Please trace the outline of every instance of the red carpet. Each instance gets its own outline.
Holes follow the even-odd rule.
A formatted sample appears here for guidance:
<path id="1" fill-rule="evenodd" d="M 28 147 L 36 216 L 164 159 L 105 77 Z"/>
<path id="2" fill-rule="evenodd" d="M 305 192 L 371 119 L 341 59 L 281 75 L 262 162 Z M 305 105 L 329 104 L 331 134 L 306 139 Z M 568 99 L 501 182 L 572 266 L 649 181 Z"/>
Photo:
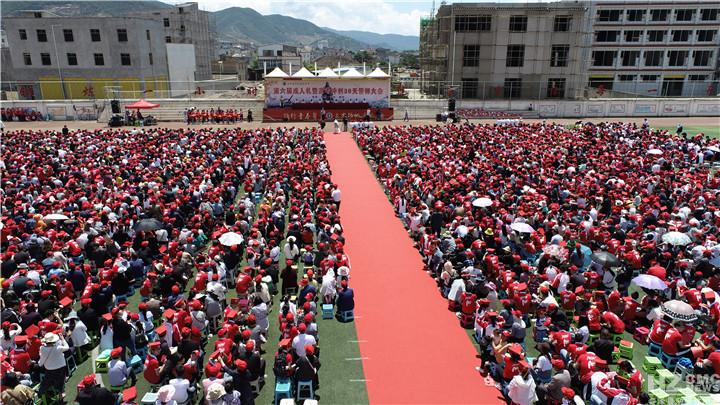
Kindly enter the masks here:
<path id="1" fill-rule="evenodd" d="M 325 137 L 333 179 L 342 191 L 341 215 L 347 241 L 346 248 L 352 267 L 350 285 L 355 289 L 356 299 L 355 320 L 370 404 L 497 404 L 499 392 L 492 386 L 487 386 L 474 367 L 480 364 L 474 347 L 455 315 L 447 310 L 447 301 L 440 296 L 432 279 L 422 270 L 423 264 L 420 256 L 359 149 L 350 135 L 328 133 Z"/>

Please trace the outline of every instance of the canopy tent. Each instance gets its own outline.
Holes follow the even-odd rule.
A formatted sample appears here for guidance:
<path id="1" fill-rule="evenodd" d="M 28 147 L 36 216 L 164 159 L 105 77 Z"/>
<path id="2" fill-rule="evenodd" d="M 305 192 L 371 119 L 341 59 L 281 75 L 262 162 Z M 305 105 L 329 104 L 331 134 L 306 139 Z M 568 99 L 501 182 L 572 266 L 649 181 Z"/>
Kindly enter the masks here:
<path id="1" fill-rule="evenodd" d="M 361 78 L 365 77 L 365 76 L 354 68 L 350 68 L 349 70 L 342 75 L 342 78 Z"/>
<path id="2" fill-rule="evenodd" d="M 326 78 L 335 78 L 339 77 L 337 73 L 334 72 L 331 68 L 327 67 L 321 71 L 317 76 L 317 77 Z"/>
<path id="3" fill-rule="evenodd" d="M 143 99 L 140 100 L 134 103 L 126 105 L 126 109 L 150 109 L 159 107 L 159 104 L 149 102 Z"/>
<path id="4" fill-rule="evenodd" d="M 276 67 L 274 70 L 269 73 L 265 75 L 265 78 L 285 78 L 290 77 L 288 74 L 283 71 L 280 67 Z"/>
<path id="5" fill-rule="evenodd" d="M 380 67 L 376 67 L 372 72 L 367 75 L 368 78 L 389 78 L 390 76 L 379 68 Z"/>
<path id="6" fill-rule="evenodd" d="M 316 76 L 306 68 L 302 66 L 302 68 L 292 75 L 292 77 L 297 78 L 312 78 Z"/>

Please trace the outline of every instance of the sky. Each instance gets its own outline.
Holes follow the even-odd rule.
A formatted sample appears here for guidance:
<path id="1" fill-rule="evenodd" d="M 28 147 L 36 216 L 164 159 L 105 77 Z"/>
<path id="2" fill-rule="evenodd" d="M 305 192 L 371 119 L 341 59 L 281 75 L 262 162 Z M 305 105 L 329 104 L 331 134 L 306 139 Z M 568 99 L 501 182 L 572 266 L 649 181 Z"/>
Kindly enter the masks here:
<path id="1" fill-rule="evenodd" d="M 321 27 L 327 27 L 339 30 L 358 30 L 374 32 L 382 34 L 390 33 L 419 36 L 419 22 L 421 17 L 426 17 L 430 15 L 433 4 L 432 0 L 336 0 L 332 1 L 320 0 L 286 0 L 282 1 L 270 0 L 192 0 L 198 2 L 202 8 L 208 11 L 216 11 L 231 7 L 251 7 L 263 15 L 272 14 L 279 14 L 307 20 Z M 499 2 L 510 2 L 519 0 L 485 0 Z M 439 0 L 435 4 L 436 9 L 441 5 Z M 470 0 L 461 0 L 454 3 L 472 1 Z M 527 2 L 539 2 L 531 0 Z"/>

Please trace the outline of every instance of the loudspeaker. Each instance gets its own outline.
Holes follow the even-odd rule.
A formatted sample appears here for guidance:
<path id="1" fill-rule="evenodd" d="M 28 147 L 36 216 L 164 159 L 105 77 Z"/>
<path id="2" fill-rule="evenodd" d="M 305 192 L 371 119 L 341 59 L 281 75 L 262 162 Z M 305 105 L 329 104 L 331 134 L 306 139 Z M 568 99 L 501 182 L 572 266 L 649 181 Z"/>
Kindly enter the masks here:
<path id="1" fill-rule="evenodd" d="M 437 122 L 441 122 L 443 121 L 442 114 L 438 113 L 437 115 L 436 113 L 436 120 Z"/>
<path id="2" fill-rule="evenodd" d="M 453 112 L 451 111 L 455 111 L 456 101 L 454 98 L 450 98 L 449 100 L 448 98 L 448 111 Z"/>
<path id="3" fill-rule="evenodd" d="M 118 100 L 111 100 L 111 109 L 113 114 L 120 114 L 121 112 Z"/>

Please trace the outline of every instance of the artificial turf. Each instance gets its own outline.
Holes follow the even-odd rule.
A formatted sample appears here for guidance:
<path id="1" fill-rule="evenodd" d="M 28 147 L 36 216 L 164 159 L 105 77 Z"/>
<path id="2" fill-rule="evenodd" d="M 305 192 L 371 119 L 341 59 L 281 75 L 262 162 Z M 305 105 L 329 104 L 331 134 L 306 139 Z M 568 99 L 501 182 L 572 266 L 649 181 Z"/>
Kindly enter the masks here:
<path id="1" fill-rule="evenodd" d="M 703 133 L 707 136 L 714 138 L 720 138 L 720 119 L 718 119 L 718 125 L 712 126 L 702 126 L 688 125 L 683 127 L 683 131 L 687 133 L 689 137 L 690 136 L 694 136 L 699 133 Z M 662 130 L 666 130 L 673 133 L 676 131 L 676 127 L 672 126 L 666 126 L 664 127 L 657 127 L 656 129 Z M 683 122 L 682 121 L 679 117 L 679 122 Z"/>

